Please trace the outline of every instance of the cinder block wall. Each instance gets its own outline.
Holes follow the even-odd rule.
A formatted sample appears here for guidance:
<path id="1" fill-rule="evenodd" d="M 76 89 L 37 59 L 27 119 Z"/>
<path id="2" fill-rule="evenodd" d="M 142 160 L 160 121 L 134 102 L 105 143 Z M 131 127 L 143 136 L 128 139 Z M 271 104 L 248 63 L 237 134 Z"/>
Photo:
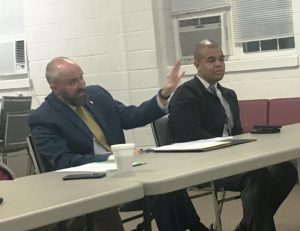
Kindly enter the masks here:
<path id="1" fill-rule="evenodd" d="M 85 77 L 88 84 L 100 84 L 109 90 L 115 98 L 127 104 L 138 104 L 154 95 L 162 84 L 169 68 L 175 61 L 175 48 L 173 27 L 170 11 L 170 0 L 67 0 L 62 1 L 54 0 L 31 0 L 25 2 L 25 21 L 30 68 L 30 76 L 35 98 L 35 107 L 41 103 L 49 91 L 44 75 L 45 66 L 50 59 L 59 55 L 70 57 L 80 63 L 85 73 Z M 294 29 L 296 49 L 285 55 L 263 56 L 258 54 L 257 57 L 247 60 L 243 60 L 237 55 L 226 63 L 227 74 L 221 84 L 236 90 L 239 99 L 275 98 L 284 97 L 300 97 L 299 44 L 300 2 L 293 0 Z M 139 146 L 151 146 L 155 144 L 149 126 L 126 132 L 126 138 L 128 142 L 134 142 Z M 191 78 L 195 72 L 193 65 L 184 65 L 183 69 L 186 73 L 185 81 Z M 234 47 L 235 52 L 240 48 Z"/>
<path id="2" fill-rule="evenodd" d="M 50 91 L 44 76 L 45 67 L 50 58 L 57 56 L 66 56 L 72 58 L 82 66 L 87 84 L 97 84 L 101 85 L 111 92 L 114 97 L 126 104 L 138 104 L 156 94 L 162 81 L 159 80 L 160 67 L 157 61 L 157 44 L 154 25 L 153 5 L 151 0 L 132 0 L 128 1 L 116 0 L 67 0 L 63 1 L 57 0 L 31 0 L 25 2 L 25 22 L 30 70 L 30 77 L 35 96 L 35 108 L 39 105 Z M 149 127 L 126 131 L 126 138 L 128 142 L 135 142 L 139 146 L 145 146 L 155 144 Z"/>

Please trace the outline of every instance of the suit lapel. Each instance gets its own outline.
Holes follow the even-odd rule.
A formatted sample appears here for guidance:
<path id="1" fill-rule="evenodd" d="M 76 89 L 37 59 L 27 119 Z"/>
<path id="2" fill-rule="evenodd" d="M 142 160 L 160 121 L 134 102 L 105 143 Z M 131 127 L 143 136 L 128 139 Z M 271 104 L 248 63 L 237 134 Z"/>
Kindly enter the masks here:
<path id="1" fill-rule="evenodd" d="M 192 80 L 194 84 L 194 85 L 197 89 L 198 87 L 199 93 L 206 95 L 210 95 L 208 96 L 213 97 L 217 99 L 217 96 L 212 94 L 212 93 L 209 92 L 199 79 L 196 75 L 195 75 L 193 79 Z"/>
<path id="2" fill-rule="evenodd" d="M 235 123 L 237 116 L 237 112 L 236 114 L 237 109 L 235 104 L 233 100 L 232 94 L 227 89 L 223 87 L 218 83 L 218 87 L 220 90 L 223 96 L 227 101 L 230 107 L 230 108 L 232 115 L 234 124 Z"/>
<path id="3" fill-rule="evenodd" d="M 218 88 L 220 89 L 222 96 L 226 99 L 230 106 L 230 107 L 232 111 L 232 105 L 233 105 L 231 93 L 225 88 L 223 87 L 218 83 Z"/>
<path id="4" fill-rule="evenodd" d="M 88 128 L 75 112 L 66 104 L 63 102 L 52 93 L 47 98 L 48 101 L 51 105 L 54 110 L 65 120 L 71 123 L 76 127 L 79 129 L 88 136 L 91 137 L 92 135 L 89 129 Z"/>
<path id="5" fill-rule="evenodd" d="M 206 88 L 205 87 L 202 83 L 198 78 L 196 75 L 195 75 L 193 79 L 193 81 L 196 87 L 200 89 L 202 93 L 207 92 Z"/>

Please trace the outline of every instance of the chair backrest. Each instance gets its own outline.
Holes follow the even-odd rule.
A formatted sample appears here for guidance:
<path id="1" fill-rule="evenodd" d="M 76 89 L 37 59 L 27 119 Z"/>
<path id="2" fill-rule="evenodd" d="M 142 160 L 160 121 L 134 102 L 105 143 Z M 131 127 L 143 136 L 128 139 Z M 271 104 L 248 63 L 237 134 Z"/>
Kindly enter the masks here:
<path id="1" fill-rule="evenodd" d="M 249 132 L 253 129 L 253 125 L 267 125 L 268 123 L 268 113 L 269 101 L 266 99 L 258 99 L 256 100 L 243 100 L 239 101 L 240 115 L 241 124 L 244 132 Z"/>
<path id="2" fill-rule="evenodd" d="M 6 118 L 4 122 L 5 126 L 3 138 L 3 147 L 2 147 L 4 152 L 8 152 L 21 150 L 27 148 L 27 143 L 26 138 L 28 135 L 30 131 L 28 123 L 28 118 L 31 112 L 30 109 L 29 111 L 13 112 L 9 112 L 6 114 Z"/>
<path id="3" fill-rule="evenodd" d="M 272 99 L 270 100 L 269 111 L 269 124 L 272 125 L 287 125 L 300 122 L 300 97 L 296 97 L 298 98 L 284 98 Z"/>
<path id="4" fill-rule="evenodd" d="M 1 107 L 0 126 L 0 138 L 4 139 L 3 138 L 4 133 L 6 116 L 8 112 L 14 112 L 30 110 L 31 106 L 32 98 L 31 96 L 25 96 L 27 97 L 21 96 L 3 96 L 1 102 Z"/>
<path id="5" fill-rule="evenodd" d="M 168 127 L 168 115 L 166 115 L 151 123 L 151 126 L 154 139 L 157 147 L 170 144 L 169 134 Z"/>
<path id="6" fill-rule="evenodd" d="M 31 143 L 32 138 L 31 135 L 28 135 L 26 139 L 28 147 L 28 152 L 31 159 L 32 163 L 34 167 L 34 173 L 37 174 L 41 173 L 41 168 L 37 160 L 35 153 L 35 146 L 34 148 L 32 141 Z"/>
<path id="7" fill-rule="evenodd" d="M 37 148 L 34 143 L 31 135 L 28 135 L 27 140 L 28 147 L 30 156 L 32 160 L 35 169 L 35 173 L 42 173 L 51 171 L 51 168 L 47 162 L 44 158 L 39 152 Z"/>
<path id="8" fill-rule="evenodd" d="M 1 162 L 0 163 L 0 181 L 3 180 L 13 180 L 15 178 L 15 174 L 8 166 Z"/>

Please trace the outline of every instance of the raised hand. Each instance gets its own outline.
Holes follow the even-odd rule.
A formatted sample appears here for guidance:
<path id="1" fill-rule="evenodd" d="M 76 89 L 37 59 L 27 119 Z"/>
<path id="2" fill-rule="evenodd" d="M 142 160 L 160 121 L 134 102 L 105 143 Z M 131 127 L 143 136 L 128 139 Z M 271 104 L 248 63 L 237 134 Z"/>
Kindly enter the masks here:
<path id="1" fill-rule="evenodd" d="M 181 71 L 181 64 L 179 60 L 178 60 L 173 67 L 170 73 L 166 78 L 165 84 L 164 85 L 160 93 L 160 95 L 164 98 L 168 98 L 176 89 L 181 79 L 184 74 L 185 73 Z"/>

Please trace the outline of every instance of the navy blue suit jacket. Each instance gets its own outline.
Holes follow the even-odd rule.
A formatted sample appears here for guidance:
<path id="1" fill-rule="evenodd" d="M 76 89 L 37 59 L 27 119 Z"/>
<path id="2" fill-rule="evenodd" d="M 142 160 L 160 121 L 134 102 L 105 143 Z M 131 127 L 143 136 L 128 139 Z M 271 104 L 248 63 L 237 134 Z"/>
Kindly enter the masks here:
<path id="1" fill-rule="evenodd" d="M 31 134 L 36 147 L 49 164 L 50 168 L 49 170 L 53 170 L 76 166 L 91 162 L 107 160 L 108 155 L 94 155 L 93 140 L 93 135 L 85 124 L 76 113 L 71 108 L 52 93 L 46 97 L 44 103 L 36 110 L 32 113 L 29 119 L 29 125 L 31 129 Z M 99 86 L 87 86 L 87 92 L 89 99 L 86 106 L 89 111 L 94 117 L 96 122 L 100 124 L 102 128 L 107 140 L 110 145 L 115 144 L 124 143 L 125 139 L 123 129 L 130 129 L 143 126 L 163 116 L 166 113 L 158 106 L 156 96 L 138 106 L 126 106 L 120 102 L 114 100 L 110 94 L 106 90 Z"/>

